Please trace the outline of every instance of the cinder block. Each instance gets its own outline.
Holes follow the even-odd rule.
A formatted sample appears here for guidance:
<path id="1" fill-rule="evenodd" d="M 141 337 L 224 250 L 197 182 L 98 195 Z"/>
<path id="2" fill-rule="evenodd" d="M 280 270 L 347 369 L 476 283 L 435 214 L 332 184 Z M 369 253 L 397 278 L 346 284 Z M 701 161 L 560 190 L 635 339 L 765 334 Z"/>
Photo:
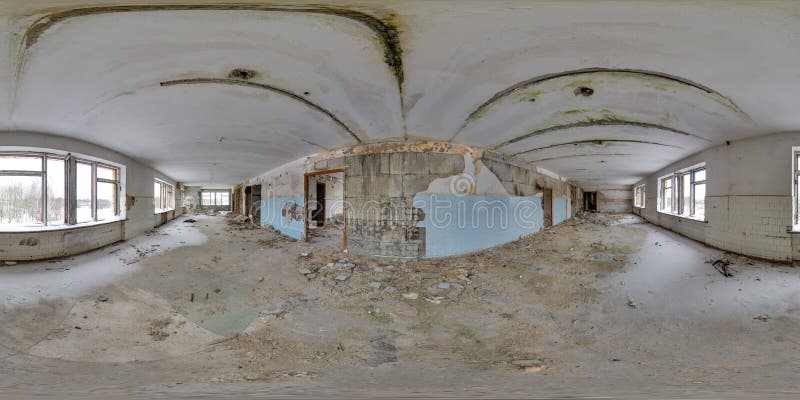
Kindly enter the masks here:
<path id="1" fill-rule="evenodd" d="M 392 198 L 401 197 L 403 196 L 403 175 L 390 175 L 389 178 L 388 196 Z"/>
<path id="2" fill-rule="evenodd" d="M 379 172 L 382 174 L 390 174 L 391 172 L 391 166 L 390 168 L 391 160 L 391 154 L 380 154 L 380 161 Z"/>
<path id="3" fill-rule="evenodd" d="M 338 168 L 342 168 L 344 165 L 344 158 L 341 157 L 327 160 L 327 168 L 332 169 Z"/>
<path id="4" fill-rule="evenodd" d="M 404 161 L 403 166 L 403 174 L 428 175 L 428 153 L 405 153 Z"/>
<path id="5" fill-rule="evenodd" d="M 422 175 L 404 174 L 403 177 L 403 196 L 408 197 L 412 197 L 418 193 L 424 191 L 428 188 L 429 182 L 429 177 L 426 175 Z"/>
<path id="6" fill-rule="evenodd" d="M 404 165 L 405 153 L 393 153 L 389 155 L 390 161 L 390 174 L 403 174 L 404 169 Z"/>
<path id="7" fill-rule="evenodd" d="M 363 180 L 361 176 L 352 176 L 348 175 L 345 179 L 345 197 L 364 197 Z"/>
<path id="8" fill-rule="evenodd" d="M 360 156 L 362 168 L 362 175 L 366 176 L 368 175 L 370 176 L 379 175 L 380 173 L 381 154 L 365 154 L 367 155 Z"/>
<path id="9" fill-rule="evenodd" d="M 351 156 L 349 157 L 345 157 L 344 162 L 347 169 L 346 174 L 349 176 L 362 176 L 363 172 L 362 171 L 362 165 L 359 157 L 355 156 Z"/>
<path id="10" fill-rule="evenodd" d="M 448 154 L 432 153 L 428 155 L 428 173 L 434 175 L 454 175 L 463 172 L 463 167 L 459 169 L 456 168 L 456 161 L 461 160 L 463 165 L 463 157 L 456 154 Z"/>

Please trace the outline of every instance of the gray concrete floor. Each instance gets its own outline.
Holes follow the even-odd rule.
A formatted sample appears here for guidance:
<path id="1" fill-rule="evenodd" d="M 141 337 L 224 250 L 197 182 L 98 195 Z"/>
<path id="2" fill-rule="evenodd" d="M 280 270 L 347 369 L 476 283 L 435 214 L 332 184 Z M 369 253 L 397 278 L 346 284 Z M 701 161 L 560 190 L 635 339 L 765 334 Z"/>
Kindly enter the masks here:
<path id="1" fill-rule="evenodd" d="M 800 272 L 792 267 L 726 254 L 628 216 L 594 216 L 569 222 L 508 245 L 465 256 L 433 260 L 399 261 L 349 256 L 339 252 L 336 234 L 325 235 L 308 244 L 286 240 L 267 229 L 248 229 L 220 217 L 196 216 L 194 225 L 177 220 L 142 237 L 69 259 L 0 268 L 0 397 L 18 398 L 23 395 L 94 396 L 246 396 L 433 397 L 543 397 L 592 396 L 680 398 L 759 397 L 800 397 L 800 290 Z M 728 258 L 737 274 L 724 278 L 706 261 Z M 533 366 L 521 370 L 514 362 L 533 360 Z"/>

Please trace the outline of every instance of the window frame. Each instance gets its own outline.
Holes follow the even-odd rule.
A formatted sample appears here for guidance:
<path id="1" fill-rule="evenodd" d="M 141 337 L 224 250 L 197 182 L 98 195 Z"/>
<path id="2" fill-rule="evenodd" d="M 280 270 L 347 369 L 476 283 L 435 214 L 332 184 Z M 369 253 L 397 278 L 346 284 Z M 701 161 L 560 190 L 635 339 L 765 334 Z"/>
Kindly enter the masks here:
<path id="1" fill-rule="evenodd" d="M 232 207 L 232 191 L 229 189 L 201 189 L 199 197 L 199 203 L 201 207 Z M 217 200 L 220 194 L 227 194 L 227 204 L 218 204 Z M 207 193 L 210 197 L 211 201 L 206 203 L 203 198 Z"/>
<path id="2" fill-rule="evenodd" d="M 115 222 L 125 219 L 125 213 L 121 206 L 121 200 L 124 196 L 125 190 L 124 176 L 125 166 L 123 165 L 92 157 L 58 150 L 8 146 L 0 148 L 0 156 L 30 156 L 40 158 L 42 163 L 41 171 L 0 171 L 0 176 L 38 176 L 42 180 L 41 213 L 42 223 L 18 225 L 8 225 L 0 224 L 0 232 L 20 232 L 50 230 L 67 229 L 94 224 Z M 49 221 L 48 210 L 49 201 L 47 192 L 48 160 L 60 160 L 64 162 L 64 220 L 57 223 Z M 92 220 L 84 222 L 77 223 L 77 208 L 76 170 L 78 162 L 90 165 L 92 174 L 92 195 Z M 97 181 L 115 184 L 116 195 L 114 205 L 114 217 L 98 221 L 97 216 Z M 116 181 L 96 178 L 97 165 L 116 170 Z"/>
<path id="3" fill-rule="evenodd" d="M 798 182 L 800 179 L 800 156 L 800 146 L 792 146 L 792 162 L 793 166 L 792 183 L 792 193 L 793 199 L 792 203 L 793 209 L 793 217 L 792 232 L 800 232 L 800 203 L 800 186 Z"/>
<path id="4" fill-rule="evenodd" d="M 706 163 L 704 162 L 662 176 L 658 178 L 658 198 L 657 211 L 661 213 L 699 221 L 706 221 L 705 212 L 701 215 L 697 215 L 697 208 L 696 187 L 699 185 L 707 185 L 707 171 Z M 706 175 L 704 180 L 697 180 L 697 174 L 703 170 Z M 689 193 L 685 193 L 685 179 L 689 179 L 688 183 Z M 670 198 L 667 200 L 666 191 L 670 189 Z M 688 211 L 684 200 L 689 198 Z M 670 185 L 669 189 L 665 186 L 668 181 Z M 669 210 L 665 207 L 669 203 Z"/>
<path id="5" fill-rule="evenodd" d="M 121 171 L 118 167 L 102 162 L 94 162 L 93 165 L 93 217 L 95 222 L 106 221 L 97 219 L 98 209 L 98 201 L 97 196 L 99 183 L 104 183 L 113 184 L 115 189 L 116 194 L 113 205 L 114 209 L 114 215 L 111 219 L 117 218 L 121 215 L 120 204 L 120 179 Z M 115 170 L 116 180 L 104 178 L 99 178 L 97 172 L 98 167 Z"/>
<path id="6" fill-rule="evenodd" d="M 155 205 L 155 191 L 154 194 L 154 213 L 158 214 L 175 210 L 175 193 L 176 189 L 174 185 L 161 179 L 155 178 L 153 183 L 159 185 L 159 204 Z"/>
<path id="7" fill-rule="evenodd" d="M 642 209 L 646 208 L 646 184 L 642 184 L 634 186 L 634 207 Z"/>

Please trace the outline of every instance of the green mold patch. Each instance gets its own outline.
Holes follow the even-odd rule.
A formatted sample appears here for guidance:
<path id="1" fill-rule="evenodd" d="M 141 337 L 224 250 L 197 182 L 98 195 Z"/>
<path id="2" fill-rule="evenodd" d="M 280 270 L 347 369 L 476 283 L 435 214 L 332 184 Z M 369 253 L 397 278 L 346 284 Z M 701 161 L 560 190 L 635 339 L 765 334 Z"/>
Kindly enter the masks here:
<path id="1" fill-rule="evenodd" d="M 534 90 L 532 91 L 523 91 L 517 94 L 516 93 L 517 101 L 520 102 L 525 102 L 530 101 L 533 99 L 535 99 L 541 95 L 546 92 L 539 90 Z"/>
<path id="2" fill-rule="evenodd" d="M 595 83 L 596 82 L 591 79 L 580 79 L 570 82 L 570 83 L 563 86 L 562 89 L 574 89 L 580 87 L 592 87 Z"/>
<path id="3" fill-rule="evenodd" d="M 47 30 L 56 24 L 68 19 L 82 16 L 115 13 L 133 12 L 202 10 L 221 11 L 256 11 L 318 14 L 337 16 L 358 22 L 371 30 L 380 38 L 384 52 L 384 60 L 397 79 L 401 94 L 404 80 L 402 53 L 398 29 L 394 23 L 382 20 L 366 13 L 349 9 L 323 6 L 278 6 L 250 4 L 168 4 L 164 5 L 128 5 L 100 6 L 76 8 L 51 13 L 38 18 L 26 31 L 24 37 L 25 49 L 31 48 Z M 390 15 L 388 20 L 394 20 L 396 16 Z"/>
<path id="4" fill-rule="evenodd" d="M 590 112 L 590 110 L 586 109 L 572 109 L 570 110 L 562 111 L 561 114 L 568 115 L 580 114 Z"/>

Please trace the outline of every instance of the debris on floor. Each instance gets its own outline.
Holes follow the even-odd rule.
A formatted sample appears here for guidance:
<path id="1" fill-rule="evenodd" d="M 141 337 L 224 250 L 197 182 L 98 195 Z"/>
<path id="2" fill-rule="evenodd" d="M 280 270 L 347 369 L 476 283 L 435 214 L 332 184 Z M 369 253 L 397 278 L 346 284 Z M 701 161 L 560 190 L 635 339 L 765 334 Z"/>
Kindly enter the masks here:
<path id="1" fill-rule="evenodd" d="M 638 307 L 638 303 L 633 298 L 629 298 L 626 304 L 628 307 L 632 308 L 636 308 Z"/>
<path id="2" fill-rule="evenodd" d="M 510 364 L 516 367 L 520 370 L 524 372 L 539 372 L 548 368 L 554 361 L 547 359 L 523 359 L 521 360 L 513 360 Z"/>
<path id="3" fill-rule="evenodd" d="M 729 268 L 730 262 L 727 260 L 719 259 L 712 262 L 712 266 L 721 274 L 726 277 L 733 277 L 735 272 L 732 268 Z"/>

